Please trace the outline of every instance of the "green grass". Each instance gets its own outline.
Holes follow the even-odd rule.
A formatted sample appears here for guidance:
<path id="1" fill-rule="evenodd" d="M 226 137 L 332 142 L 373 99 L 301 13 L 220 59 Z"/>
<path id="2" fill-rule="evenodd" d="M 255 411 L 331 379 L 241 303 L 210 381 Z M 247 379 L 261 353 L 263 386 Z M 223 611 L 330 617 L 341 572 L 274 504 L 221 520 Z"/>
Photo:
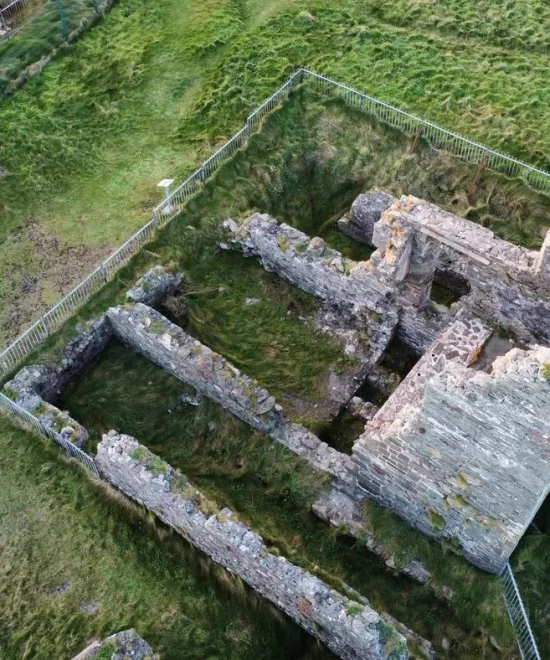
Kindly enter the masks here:
<path id="1" fill-rule="evenodd" d="M 100 23 L 17 94 L 0 105 L 0 161 L 12 174 L 0 182 L 0 298 L 2 311 L 0 340 L 8 338 L 86 274 L 95 263 L 148 218 L 151 209 L 160 199 L 155 183 L 169 174 L 178 181 L 238 127 L 247 114 L 298 66 L 306 64 L 543 167 L 548 163 L 547 101 L 548 77 L 544 49 L 548 11 L 538 0 L 502 7 L 486 1 L 481 11 L 473 0 L 433 5 L 419 0 L 407 3 L 302 1 L 246 0 L 165 0 L 155 4 L 139 0 L 122 0 Z M 465 170 L 456 196 L 447 202 L 473 220 L 498 225 L 504 234 L 536 244 L 548 223 L 547 216 L 532 219 L 530 193 L 522 194 L 513 206 L 488 184 L 472 203 L 464 197 L 473 173 Z M 377 168 L 381 184 L 395 186 L 395 169 L 409 166 L 423 179 L 422 164 L 407 158 L 404 146 L 399 163 L 380 161 Z M 332 135 L 327 129 L 328 144 L 308 140 L 311 154 L 320 157 L 331 147 Z M 354 189 L 367 187 L 372 178 L 358 172 Z M 450 166 L 446 178 L 457 176 Z M 303 20 L 305 10 L 314 20 Z M 282 158 L 277 167 L 289 164 Z"/>
<path id="2" fill-rule="evenodd" d="M 13 36 L 0 42 L 0 92 L 14 89 L 11 84 L 21 75 L 28 66 L 37 63 L 40 59 L 65 43 L 65 37 L 57 5 L 52 2 L 39 1 L 31 3 L 9 21 L 10 25 L 14 29 Z M 85 22 L 96 20 L 92 0 L 62 0 L 61 5 L 64 14 L 66 27 L 68 35 Z"/>
<path id="3" fill-rule="evenodd" d="M 438 600 L 429 587 L 422 587 L 406 578 L 393 575 L 383 563 L 358 543 L 354 543 L 316 518 L 309 509 L 327 482 L 291 452 L 252 429 L 206 399 L 197 409 L 177 404 L 183 385 L 143 358 L 115 343 L 91 367 L 84 378 L 70 388 L 62 403 L 90 431 L 92 449 L 102 433 L 114 429 L 133 435 L 153 452 L 184 473 L 189 480 L 220 508 L 228 506 L 265 538 L 267 545 L 339 588 L 342 580 L 361 592 L 380 611 L 387 611 L 439 646 L 443 637 L 453 640 L 453 657 L 469 658 L 492 653 L 486 637 L 470 631 L 483 629 L 510 650 L 515 647 L 501 599 L 499 582 L 452 555 L 444 556 L 436 543 L 428 544 L 435 562 L 441 564 L 438 578 L 455 590 L 456 604 L 451 609 Z M 389 540 L 405 533 L 395 518 Z"/>
<path id="4" fill-rule="evenodd" d="M 83 470 L 61 459 L 61 454 L 40 439 L 12 427 L 2 418 L 0 422 L 0 516 L 0 590 L 6 597 L 0 598 L 0 656 L 6 660 L 19 660 L 23 658 L 71 658 L 94 638 L 103 638 L 122 629 L 133 627 L 167 660 L 185 658 L 231 658 L 238 660 L 245 658 L 332 658 L 308 635 L 229 574 L 123 498 L 88 480 Z M 98 607 L 97 613 L 81 612 L 81 606 L 92 603 Z M 67 592 L 56 596 L 55 589 L 70 582 Z"/>
<path id="5" fill-rule="evenodd" d="M 160 197 L 154 184 L 165 175 L 180 179 L 244 122 L 245 115 L 300 65 L 308 65 L 451 128 L 546 168 L 549 162 L 548 68 L 547 64 L 548 8 L 539 0 L 502 4 L 469 0 L 450 3 L 351 1 L 206 0 L 202 2 L 122 0 L 104 20 L 14 96 L 0 105 L 0 163 L 12 173 L 0 183 L 0 340 L 9 338 L 87 273 L 93 265 L 145 221 Z M 206 247 L 202 250 L 204 270 L 185 254 L 186 225 L 201 226 L 254 209 L 271 212 L 281 219 L 337 243 L 333 222 L 359 192 L 376 184 L 396 194 L 413 192 L 495 230 L 501 236 L 535 248 L 548 225 L 548 200 L 517 183 L 485 173 L 473 197 L 467 198 L 473 169 L 421 147 L 411 157 L 407 141 L 332 102 L 321 106 L 313 95 L 298 95 L 292 103 L 269 121 L 263 134 L 251 140 L 250 151 L 232 161 L 150 248 L 157 256 L 144 252 L 80 312 L 47 346 L 53 356 L 72 333 L 75 323 L 123 300 L 123 293 L 149 265 L 173 259 L 193 272 L 193 285 L 218 284 L 223 275 Z M 252 335 L 273 312 L 269 309 L 245 327 L 242 351 L 235 344 L 240 326 L 212 328 L 217 313 L 248 323 L 237 307 L 241 284 L 235 280 L 236 292 L 190 300 L 192 328 L 252 372 L 262 346 Z M 544 634 L 546 610 L 533 576 L 543 574 L 540 544 L 526 552 L 522 575 L 527 600 L 536 604 L 536 628 Z M 299 380 L 305 361 L 291 371 L 288 358 L 277 365 L 280 345 L 263 362 L 262 369 L 275 385 L 281 375 Z M 24 624 L 20 635 L 27 640 L 33 637 Z M 315 378 L 304 379 L 315 390 Z M 392 601 L 401 600 L 401 586 Z M 379 592 L 389 587 L 381 579 Z M 61 632 L 57 643 L 67 644 Z"/>

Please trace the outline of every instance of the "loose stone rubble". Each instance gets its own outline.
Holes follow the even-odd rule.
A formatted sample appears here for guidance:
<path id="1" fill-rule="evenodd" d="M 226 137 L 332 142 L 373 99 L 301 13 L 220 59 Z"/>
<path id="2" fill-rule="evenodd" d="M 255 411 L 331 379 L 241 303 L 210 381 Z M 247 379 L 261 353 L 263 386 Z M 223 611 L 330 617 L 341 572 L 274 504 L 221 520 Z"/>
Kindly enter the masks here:
<path id="1" fill-rule="evenodd" d="M 301 425 L 292 423 L 282 414 L 282 409 L 268 392 L 222 357 L 189 335 L 158 312 L 139 303 L 110 309 L 107 314 L 115 335 L 121 341 L 146 357 L 201 394 L 211 399 L 257 430 L 267 433 L 274 440 L 284 445 L 309 462 L 316 468 L 340 478 L 351 479 L 350 472 L 351 462 L 349 457 L 334 450 Z"/>
<path id="2" fill-rule="evenodd" d="M 73 660 L 93 660 L 96 658 L 109 658 L 109 660 L 158 660 L 158 656 L 153 651 L 149 644 L 138 635 L 135 630 L 129 629 L 112 635 L 101 641 L 95 641 L 83 651 L 73 658 Z"/>
<path id="3" fill-rule="evenodd" d="M 397 660 L 409 657 L 406 638 L 371 608 L 366 600 L 353 601 L 328 586 L 318 578 L 281 557 L 269 552 L 262 538 L 240 522 L 228 508 L 217 511 L 214 504 L 209 502 L 179 473 L 132 438 L 112 431 L 98 445 L 97 461 L 104 476 L 117 488 L 152 511 L 165 523 L 187 538 L 190 542 L 247 583 L 254 589 L 279 607 L 303 628 L 316 637 L 341 658 L 355 660 L 364 658 Z M 420 638 L 422 644 L 430 653 L 431 645 Z"/>
<path id="4" fill-rule="evenodd" d="M 184 278 L 184 273 L 179 273 L 175 274 L 168 272 L 166 268 L 161 265 L 157 265 L 151 269 L 137 281 L 134 287 L 127 292 L 127 299 L 129 302 L 142 303 L 152 307 L 157 307 L 166 296 L 174 293 L 178 290 L 182 283 Z"/>

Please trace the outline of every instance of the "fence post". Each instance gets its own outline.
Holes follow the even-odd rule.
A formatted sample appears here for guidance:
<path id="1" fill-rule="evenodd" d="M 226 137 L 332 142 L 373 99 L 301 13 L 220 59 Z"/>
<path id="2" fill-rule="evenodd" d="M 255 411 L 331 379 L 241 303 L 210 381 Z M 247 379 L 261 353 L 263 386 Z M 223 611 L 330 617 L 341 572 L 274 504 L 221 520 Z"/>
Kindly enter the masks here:
<path id="1" fill-rule="evenodd" d="M 62 35 L 65 41 L 68 41 L 68 35 L 69 37 L 68 29 L 65 12 L 61 0 L 52 0 L 55 2 L 58 12 L 61 28 Z"/>

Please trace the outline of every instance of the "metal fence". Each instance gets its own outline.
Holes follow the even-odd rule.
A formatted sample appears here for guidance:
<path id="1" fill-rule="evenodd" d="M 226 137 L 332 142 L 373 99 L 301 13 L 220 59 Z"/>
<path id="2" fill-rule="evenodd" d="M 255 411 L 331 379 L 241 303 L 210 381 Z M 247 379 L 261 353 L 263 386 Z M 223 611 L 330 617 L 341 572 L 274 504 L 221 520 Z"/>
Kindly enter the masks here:
<path id="1" fill-rule="evenodd" d="M 521 596 L 512 570 L 508 562 L 500 576 L 503 587 L 504 598 L 507 608 L 510 620 L 516 632 L 518 646 L 523 660 L 541 660 L 537 646 Z"/>
<path id="2" fill-rule="evenodd" d="M 14 416 L 36 432 L 56 442 L 67 454 L 76 459 L 86 467 L 96 478 L 100 478 L 100 473 L 97 465 L 93 457 L 89 455 L 71 442 L 62 437 L 59 433 L 41 423 L 40 420 L 0 392 L 0 407 Z"/>
<path id="3" fill-rule="evenodd" d="M 446 151 L 466 162 L 473 164 L 483 164 L 488 169 L 516 178 L 520 178 L 535 189 L 542 192 L 550 192 L 550 173 L 532 166 L 447 130 L 433 123 L 418 117 L 348 86 L 306 69 L 302 69 L 303 79 L 310 81 L 317 90 L 339 97 L 349 104 L 364 111 L 379 120 L 394 127 L 411 136 L 419 131 L 422 138 L 435 148 Z"/>
<path id="4" fill-rule="evenodd" d="M 23 9 L 33 1 L 31 0 L 12 0 L 11 2 L 5 3 L 0 3 L 0 25 L 2 25 L 2 19 L 7 23 L 8 19 L 20 12 Z"/>
<path id="5" fill-rule="evenodd" d="M 435 148 L 442 149 L 467 162 L 475 164 L 485 163 L 487 168 L 523 179 L 535 189 L 545 192 L 550 191 L 550 175 L 542 171 L 444 129 L 347 86 L 306 69 L 300 69 L 293 74 L 285 84 L 248 116 L 246 125 L 221 147 L 153 211 L 152 219 L 37 321 L 0 354 L 0 379 L 7 374 L 47 337 L 108 281 L 142 246 L 152 238 L 156 229 L 163 226 L 181 211 L 186 202 L 212 175 L 219 166 L 245 144 L 248 137 L 267 114 L 285 100 L 295 84 L 304 82 L 321 92 L 330 94 L 409 135 L 413 135 L 422 129 L 422 137 Z"/>
<path id="6" fill-rule="evenodd" d="M 246 141 L 265 116 L 287 98 L 292 88 L 298 83 L 308 84 L 318 91 L 341 99 L 348 104 L 409 135 L 420 135 L 434 148 L 444 150 L 464 161 L 473 164 L 483 164 L 488 169 L 521 179 L 538 191 L 550 193 L 550 174 L 442 128 L 348 86 L 306 69 L 299 69 L 270 97 L 248 116 L 246 125 L 233 136 L 162 202 L 153 211 L 151 220 L 132 236 L 118 249 L 0 354 L 0 379 L 8 374 L 98 290 L 152 238 L 156 230 L 165 225 L 181 211 L 189 198 L 202 187 L 223 162 L 245 145 Z M 511 621 L 516 631 L 523 660 L 540 660 L 540 656 L 512 570 L 508 563 L 501 576 L 505 599 Z M 45 436 L 53 440 L 69 454 L 81 462 L 99 479 L 100 475 L 95 459 L 51 429 L 47 428 L 34 416 L 0 393 L 0 406 Z"/>

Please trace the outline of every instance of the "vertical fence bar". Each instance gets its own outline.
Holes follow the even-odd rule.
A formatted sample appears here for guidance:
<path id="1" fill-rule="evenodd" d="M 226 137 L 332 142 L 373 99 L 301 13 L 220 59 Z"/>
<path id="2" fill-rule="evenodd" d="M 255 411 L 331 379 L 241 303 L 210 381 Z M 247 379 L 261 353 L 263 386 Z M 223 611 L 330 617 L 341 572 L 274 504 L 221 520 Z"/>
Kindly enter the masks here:
<path id="1" fill-rule="evenodd" d="M 520 592 L 511 567 L 509 563 L 507 563 L 500 576 L 503 587 L 504 598 L 511 623 L 516 633 L 518 646 L 523 660 L 542 660 L 537 646 L 521 596 Z"/>

